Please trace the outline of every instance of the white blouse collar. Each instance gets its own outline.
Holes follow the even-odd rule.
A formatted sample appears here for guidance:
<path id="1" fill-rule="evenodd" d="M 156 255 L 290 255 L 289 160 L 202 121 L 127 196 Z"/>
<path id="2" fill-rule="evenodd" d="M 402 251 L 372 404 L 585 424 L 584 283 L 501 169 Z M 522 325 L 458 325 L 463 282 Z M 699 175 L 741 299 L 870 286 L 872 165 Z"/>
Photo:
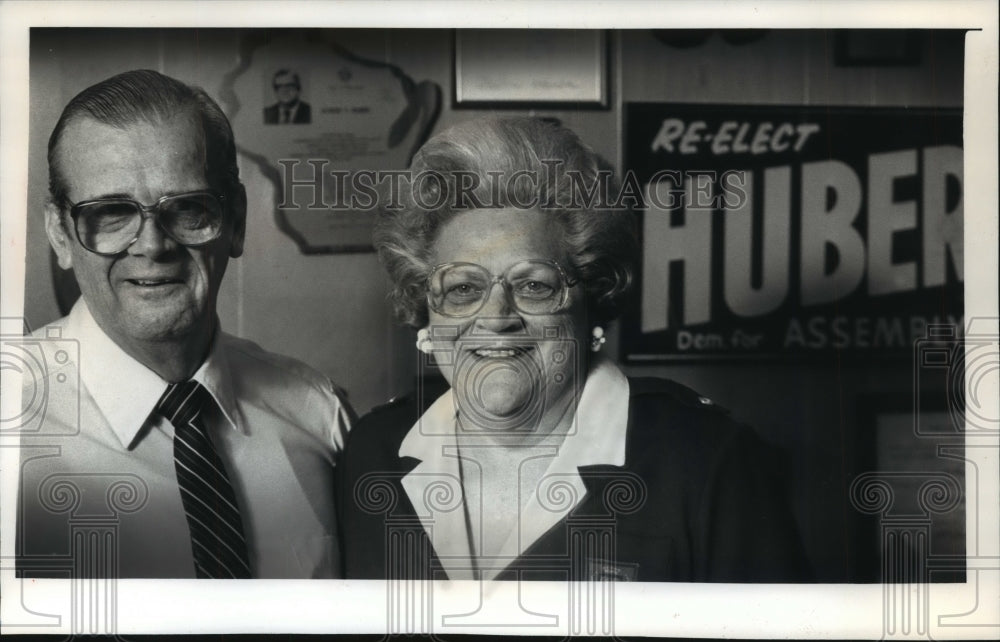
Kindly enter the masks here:
<path id="1" fill-rule="evenodd" d="M 598 465 L 624 466 L 629 396 L 629 385 L 625 376 L 608 358 L 598 355 L 593 361 L 577 407 L 573 428 L 559 445 L 550 447 L 554 454 L 542 480 L 529 498 L 519 522 L 501 550 L 501 558 L 510 564 L 584 499 L 586 488 L 578 471 L 580 467 Z M 421 461 L 401 482 L 450 579 L 473 579 L 473 567 L 464 507 L 456 434 L 456 414 L 453 394 L 450 390 L 432 404 L 409 431 L 400 446 L 399 455 Z M 553 504 L 551 497 L 564 498 Z M 557 484 L 561 492 L 550 492 Z"/>

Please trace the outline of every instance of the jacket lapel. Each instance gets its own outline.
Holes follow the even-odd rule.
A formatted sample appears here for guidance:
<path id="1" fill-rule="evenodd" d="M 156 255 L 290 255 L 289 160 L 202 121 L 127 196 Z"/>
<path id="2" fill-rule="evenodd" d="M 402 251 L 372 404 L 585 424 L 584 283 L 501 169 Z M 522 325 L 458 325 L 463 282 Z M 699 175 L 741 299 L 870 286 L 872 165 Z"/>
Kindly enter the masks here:
<path id="1" fill-rule="evenodd" d="M 449 579 L 474 579 L 471 561 L 472 555 L 469 544 L 458 459 L 456 449 L 445 447 L 440 457 L 430 460 L 423 460 L 409 473 L 402 478 L 401 484 L 427 536 L 442 567 L 447 572 Z"/>
<path id="2" fill-rule="evenodd" d="M 536 548 L 536 544 L 563 530 L 567 516 L 588 497 L 589 490 L 581 471 L 595 466 L 620 471 L 625 462 L 625 447 L 628 413 L 629 385 L 623 374 L 607 359 L 596 358 L 580 398 L 572 430 L 558 446 L 546 448 L 551 452 L 548 470 L 531 493 L 523 511 L 500 551 L 499 558 L 517 566 L 516 560 Z M 450 390 L 433 403 L 407 434 L 400 447 L 399 456 L 417 458 L 421 462 L 400 481 L 449 579 L 474 579 L 472 556 L 467 525 L 455 427 L 455 408 L 453 394 Z M 488 574 L 487 580 L 497 575 L 499 571 Z"/>
<path id="3" fill-rule="evenodd" d="M 400 447 L 399 456 L 415 458 L 419 463 L 401 479 L 400 483 L 430 541 L 437 558 L 450 579 L 473 579 L 472 553 L 470 549 L 455 432 L 455 408 L 450 390 L 435 401 L 407 434 Z"/>

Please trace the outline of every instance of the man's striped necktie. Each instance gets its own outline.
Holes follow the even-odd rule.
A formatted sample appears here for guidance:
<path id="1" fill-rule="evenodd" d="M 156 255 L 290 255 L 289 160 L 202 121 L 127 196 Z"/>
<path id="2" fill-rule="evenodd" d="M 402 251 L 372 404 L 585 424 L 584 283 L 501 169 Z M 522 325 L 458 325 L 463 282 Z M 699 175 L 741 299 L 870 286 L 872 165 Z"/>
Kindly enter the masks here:
<path id="1" fill-rule="evenodd" d="M 224 466 L 215 449 L 200 417 L 201 412 L 215 402 L 209 392 L 195 380 L 182 383 L 170 384 L 157 404 L 156 410 L 170 421 L 175 430 L 174 445 L 174 462 L 182 501 L 188 522 L 197 577 L 247 579 L 251 577 L 247 546 L 238 504 Z"/>

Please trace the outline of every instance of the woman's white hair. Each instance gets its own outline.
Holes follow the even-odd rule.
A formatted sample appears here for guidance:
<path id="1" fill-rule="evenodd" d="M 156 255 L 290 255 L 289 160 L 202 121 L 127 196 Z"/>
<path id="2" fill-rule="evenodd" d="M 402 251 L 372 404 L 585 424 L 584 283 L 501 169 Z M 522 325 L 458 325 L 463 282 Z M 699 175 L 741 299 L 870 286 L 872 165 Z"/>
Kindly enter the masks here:
<path id="1" fill-rule="evenodd" d="M 617 186 L 609 167 L 570 130 L 546 120 L 522 117 L 477 119 L 458 124 L 433 137 L 416 154 L 410 167 L 411 189 L 400 190 L 399 207 L 382 207 L 377 214 L 373 242 L 392 282 L 390 297 L 400 321 L 414 327 L 425 327 L 428 318 L 425 284 L 431 268 L 429 257 L 438 228 L 457 213 L 474 207 L 507 208 L 529 207 L 554 216 L 563 230 L 561 251 L 569 258 L 568 270 L 584 285 L 593 322 L 600 323 L 616 318 L 632 283 L 637 252 L 633 212 L 611 203 Z"/>

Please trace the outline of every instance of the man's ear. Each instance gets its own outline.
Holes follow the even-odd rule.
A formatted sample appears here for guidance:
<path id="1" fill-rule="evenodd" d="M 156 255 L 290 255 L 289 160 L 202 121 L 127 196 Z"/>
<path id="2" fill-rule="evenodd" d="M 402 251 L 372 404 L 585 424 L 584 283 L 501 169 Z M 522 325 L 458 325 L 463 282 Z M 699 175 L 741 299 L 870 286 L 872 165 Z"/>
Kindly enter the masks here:
<path id="1" fill-rule="evenodd" d="M 59 266 L 65 270 L 72 269 L 72 240 L 63 222 L 62 210 L 55 204 L 49 201 L 45 208 L 45 229 L 50 244 L 56 254 Z"/>
<path id="2" fill-rule="evenodd" d="M 244 186 L 240 184 L 238 189 L 234 195 L 231 211 L 233 218 L 233 227 L 229 253 L 231 258 L 238 258 L 243 254 L 246 225 L 247 204 L 246 193 Z"/>

